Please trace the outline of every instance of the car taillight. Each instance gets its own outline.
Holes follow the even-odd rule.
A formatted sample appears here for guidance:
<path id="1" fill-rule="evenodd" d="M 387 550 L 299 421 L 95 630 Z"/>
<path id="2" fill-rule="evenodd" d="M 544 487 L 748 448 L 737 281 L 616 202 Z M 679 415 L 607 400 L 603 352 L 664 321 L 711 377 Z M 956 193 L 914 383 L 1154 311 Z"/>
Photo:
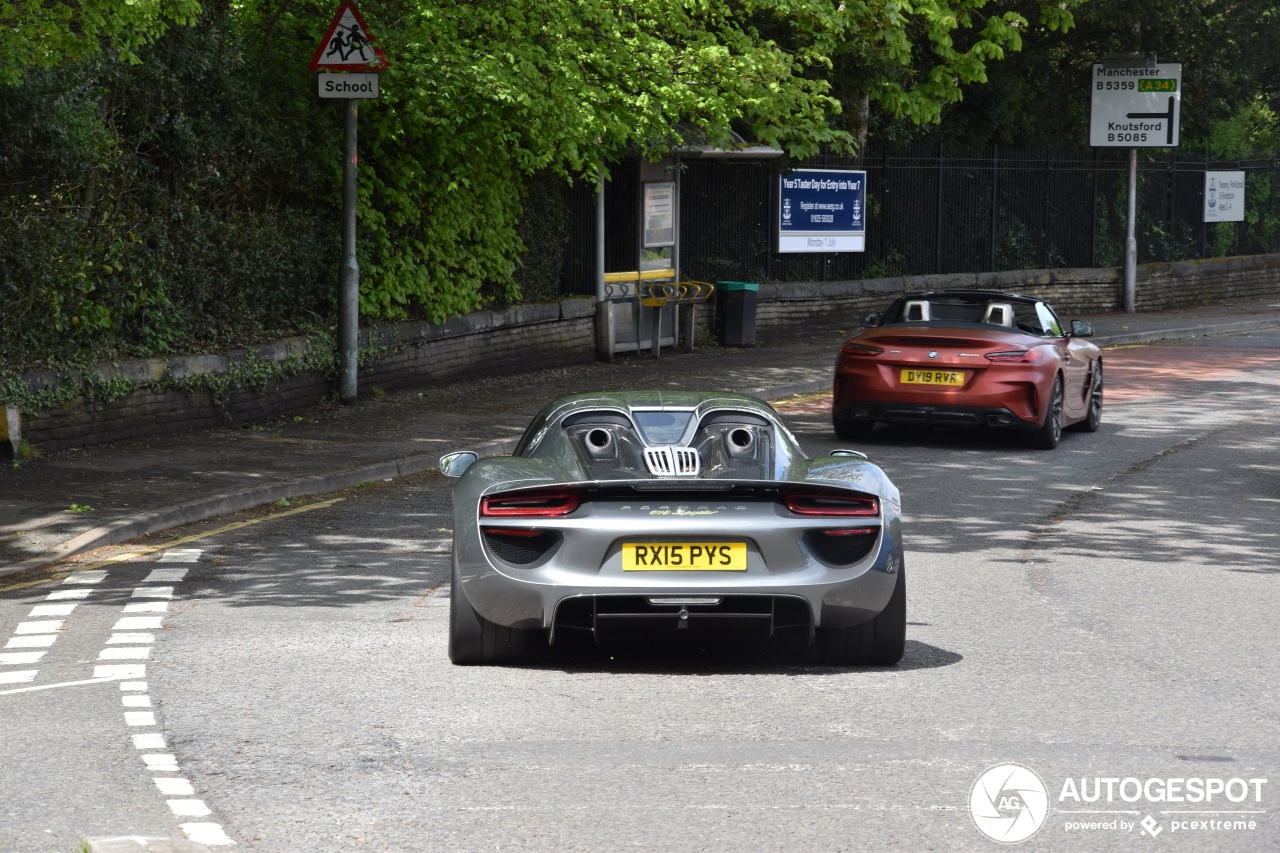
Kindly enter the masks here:
<path id="1" fill-rule="evenodd" d="M 843 355 L 866 357 L 877 356 L 885 351 L 881 348 L 869 345 L 847 342 L 842 349 Z"/>
<path id="2" fill-rule="evenodd" d="M 582 498 L 578 492 L 567 490 L 538 490 L 525 492 L 502 494 L 483 497 L 480 503 L 480 516 L 485 517 L 561 517 L 572 513 L 582 504 Z"/>
<path id="3" fill-rule="evenodd" d="M 783 503 L 789 510 L 799 515 L 812 516 L 830 516 L 845 517 L 850 516 L 873 517 L 879 515 L 879 501 L 874 496 L 831 491 L 788 491 L 782 493 Z"/>
<path id="4" fill-rule="evenodd" d="M 1038 364 L 1045 358 L 1041 348 L 1028 350 L 1019 350 L 988 353 L 984 356 L 990 361 L 1000 363 L 1033 364 Z"/>

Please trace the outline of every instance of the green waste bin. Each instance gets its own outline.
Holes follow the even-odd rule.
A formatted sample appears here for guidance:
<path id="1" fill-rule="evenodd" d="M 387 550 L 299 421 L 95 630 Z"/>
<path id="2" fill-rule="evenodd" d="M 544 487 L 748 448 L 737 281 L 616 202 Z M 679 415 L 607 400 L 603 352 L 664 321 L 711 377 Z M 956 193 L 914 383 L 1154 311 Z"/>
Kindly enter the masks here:
<path id="1" fill-rule="evenodd" d="M 718 337 L 723 346 L 738 347 L 751 347 L 755 345 L 758 284 L 753 282 L 725 281 L 716 281 L 716 317 Z"/>

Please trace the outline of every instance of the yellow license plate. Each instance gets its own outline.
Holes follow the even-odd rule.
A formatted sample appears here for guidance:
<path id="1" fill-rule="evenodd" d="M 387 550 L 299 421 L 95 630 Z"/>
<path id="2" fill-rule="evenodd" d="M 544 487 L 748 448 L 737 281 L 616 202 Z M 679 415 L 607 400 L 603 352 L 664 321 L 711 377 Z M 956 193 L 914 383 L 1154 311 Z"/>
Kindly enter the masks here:
<path id="1" fill-rule="evenodd" d="M 650 543 L 624 543 L 622 547 L 623 571 L 745 571 L 747 567 L 747 544 L 740 542 L 720 543 L 654 542 Z"/>
<path id="2" fill-rule="evenodd" d="M 953 386 L 964 386 L 965 374 L 961 371 L 903 369 L 900 375 L 900 379 L 903 384 L 919 384 Z"/>

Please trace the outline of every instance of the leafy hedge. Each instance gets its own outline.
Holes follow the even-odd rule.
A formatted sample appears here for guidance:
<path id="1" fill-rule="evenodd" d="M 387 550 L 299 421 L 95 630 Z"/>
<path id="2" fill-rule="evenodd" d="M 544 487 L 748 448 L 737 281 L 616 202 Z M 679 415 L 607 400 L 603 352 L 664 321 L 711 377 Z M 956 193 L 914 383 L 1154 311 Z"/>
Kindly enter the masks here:
<path id="1" fill-rule="evenodd" d="M 297 83 L 253 67 L 254 57 L 226 21 L 207 17 L 198 27 L 173 29 L 147 51 L 147 62 L 131 67 L 104 57 L 29 73 L 23 85 L 6 88 L 0 105 L 0 363 L 7 371 L 46 363 L 217 348 L 290 330 L 329 314 L 338 240 L 331 210 L 332 185 L 314 152 L 333 142 L 333 131 L 314 110 L 296 109 L 305 94 Z"/>

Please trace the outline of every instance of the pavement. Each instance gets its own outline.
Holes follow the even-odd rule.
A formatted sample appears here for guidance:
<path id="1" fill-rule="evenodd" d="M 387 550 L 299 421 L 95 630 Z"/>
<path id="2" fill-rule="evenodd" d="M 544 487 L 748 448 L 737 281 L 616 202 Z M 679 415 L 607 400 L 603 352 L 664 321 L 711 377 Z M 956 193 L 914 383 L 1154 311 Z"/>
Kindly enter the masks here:
<path id="1" fill-rule="evenodd" d="M 139 538 L 212 517 L 433 470 L 441 453 L 469 448 L 486 455 L 509 453 L 528 420 L 549 400 L 568 393 L 643 388 L 741 391 L 772 400 L 828 390 L 838 346 L 858 328 L 854 317 L 834 317 L 830 325 L 783 334 L 759 330 L 755 348 L 699 347 L 693 353 L 627 354 L 610 363 L 589 363 L 382 394 L 375 389 L 356 406 L 323 405 L 262 423 L 192 431 L 47 454 L 0 468 L 0 577 L 45 567 L 78 553 Z M 1280 327 L 1280 295 L 1143 314 L 1111 313 L 1062 317 L 1092 321 L 1096 343 L 1104 347 Z"/>

